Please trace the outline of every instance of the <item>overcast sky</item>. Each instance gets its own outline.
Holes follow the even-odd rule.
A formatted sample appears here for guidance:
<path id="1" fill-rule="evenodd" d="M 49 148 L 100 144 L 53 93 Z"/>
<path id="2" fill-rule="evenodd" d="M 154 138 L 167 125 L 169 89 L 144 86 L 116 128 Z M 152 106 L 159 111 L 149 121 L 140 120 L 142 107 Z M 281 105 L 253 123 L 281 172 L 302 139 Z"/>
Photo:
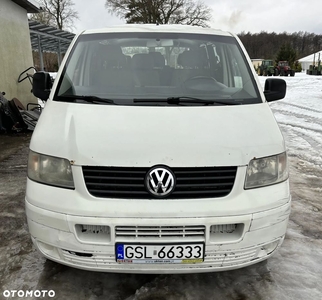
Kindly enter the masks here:
<path id="1" fill-rule="evenodd" d="M 210 23 L 211 27 L 219 29 L 231 31 L 237 33 L 244 31 L 254 33 L 263 31 L 280 33 L 285 31 L 289 33 L 304 31 L 310 32 L 318 34 L 322 34 L 322 0 L 226 0 L 204 0 L 204 3 L 208 5 L 212 10 L 213 19 Z M 74 32 L 77 33 L 85 29 L 89 29 L 100 28 L 120 24 L 125 24 L 124 20 L 120 19 L 114 15 L 110 15 L 105 7 L 105 0 L 73 0 L 75 4 L 75 8 L 79 14 L 80 20 L 76 21 Z"/>

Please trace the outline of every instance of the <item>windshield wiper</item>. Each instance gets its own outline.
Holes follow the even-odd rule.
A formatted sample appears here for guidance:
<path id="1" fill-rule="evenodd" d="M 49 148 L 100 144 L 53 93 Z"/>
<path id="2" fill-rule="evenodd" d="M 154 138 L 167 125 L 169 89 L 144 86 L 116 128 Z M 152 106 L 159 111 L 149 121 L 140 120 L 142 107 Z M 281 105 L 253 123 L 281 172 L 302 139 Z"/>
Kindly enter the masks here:
<path id="1" fill-rule="evenodd" d="M 228 105 L 232 105 L 241 104 L 241 103 L 229 101 L 206 100 L 201 99 L 192 97 L 184 96 L 180 96 L 176 97 L 169 97 L 165 99 L 148 99 L 144 98 L 140 99 L 133 99 L 134 103 L 147 102 L 157 103 L 164 102 L 170 104 L 177 105 L 181 103 L 192 103 L 208 105 L 217 104 Z"/>
<path id="2" fill-rule="evenodd" d="M 181 103 L 195 103 L 207 105 L 210 104 L 214 104 L 214 101 L 212 100 L 203 100 L 198 98 L 183 96 L 179 97 L 169 97 L 165 99 L 161 99 L 155 98 L 151 99 L 147 98 L 133 99 L 133 102 L 136 103 L 143 103 L 147 102 L 152 103 L 165 103 L 177 105 Z"/>
<path id="3" fill-rule="evenodd" d="M 197 98 L 185 96 L 182 96 L 178 97 L 169 97 L 166 99 L 168 104 L 173 104 L 177 105 L 181 103 L 195 103 L 199 104 L 200 103 L 206 105 L 210 104 L 214 104 L 214 101 L 212 100 L 204 100 Z"/>
<path id="4" fill-rule="evenodd" d="M 114 100 L 90 95 L 61 95 L 60 98 L 67 98 L 72 100 L 76 100 L 78 99 L 83 100 L 87 102 L 96 103 L 102 103 L 115 104 Z"/>

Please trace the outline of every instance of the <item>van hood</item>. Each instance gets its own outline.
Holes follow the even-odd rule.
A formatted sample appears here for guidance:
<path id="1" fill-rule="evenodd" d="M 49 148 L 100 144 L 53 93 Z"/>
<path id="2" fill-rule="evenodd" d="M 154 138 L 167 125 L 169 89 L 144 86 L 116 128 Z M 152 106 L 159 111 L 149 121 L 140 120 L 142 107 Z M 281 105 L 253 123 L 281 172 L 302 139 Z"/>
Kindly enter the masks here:
<path id="1" fill-rule="evenodd" d="M 116 166 L 133 167 L 147 167 L 161 164 L 173 167 L 230 166 L 246 165 L 255 157 L 265 157 L 285 151 L 285 147 L 282 135 L 267 103 L 248 105 L 224 106 L 193 106 L 188 107 L 172 106 L 121 106 L 67 103 L 48 101 L 35 129 L 30 147 L 33 151 L 53 156 L 66 158 L 78 165 Z"/>

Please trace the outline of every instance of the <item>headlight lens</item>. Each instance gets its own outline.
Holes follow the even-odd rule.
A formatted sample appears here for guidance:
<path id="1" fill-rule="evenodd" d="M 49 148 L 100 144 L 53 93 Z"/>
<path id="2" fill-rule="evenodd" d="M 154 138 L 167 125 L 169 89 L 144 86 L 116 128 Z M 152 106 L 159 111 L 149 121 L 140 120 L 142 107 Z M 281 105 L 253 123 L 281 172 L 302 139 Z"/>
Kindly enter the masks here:
<path id="1" fill-rule="evenodd" d="M 32 151 L 29 152 L 28 167 L 28 177 L 32 180 L 49 185 L 67 188 L 74 188 L 74 184 L 70 162 L 66 159 L 54 157 L 36 153 Z"/>
<path id="2" fill-rule="evenodd" d="M 277 155 L 256 159 L 251 160 L 248 166 L 246 176 L 245 185 L 245 189 L 255 188 L 275 184 L 284 181 L 288 178 L 288 170 L 287 155 L 285 151 L 284 153 Z"/>

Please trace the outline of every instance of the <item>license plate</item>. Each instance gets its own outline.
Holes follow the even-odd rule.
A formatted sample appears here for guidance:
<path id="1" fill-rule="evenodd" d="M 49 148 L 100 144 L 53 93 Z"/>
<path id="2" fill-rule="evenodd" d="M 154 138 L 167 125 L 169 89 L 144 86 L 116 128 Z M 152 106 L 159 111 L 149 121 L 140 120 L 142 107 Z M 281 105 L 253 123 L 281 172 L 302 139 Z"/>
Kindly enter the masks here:
<path id="1" fill-rule="evenodd" d="M 186 263 L 190 264 L 197 263 L 202 263 L 204 259 L 204 243 L 175 244 L 160 245 L 158 244 L 130 244 L 116 243 L 115 249 L 116 261 L 119 263 L 141 263 L 139 264 L 147 263 L 151 264 L 158 263 L 164 264 L 181 263 Z"/>

